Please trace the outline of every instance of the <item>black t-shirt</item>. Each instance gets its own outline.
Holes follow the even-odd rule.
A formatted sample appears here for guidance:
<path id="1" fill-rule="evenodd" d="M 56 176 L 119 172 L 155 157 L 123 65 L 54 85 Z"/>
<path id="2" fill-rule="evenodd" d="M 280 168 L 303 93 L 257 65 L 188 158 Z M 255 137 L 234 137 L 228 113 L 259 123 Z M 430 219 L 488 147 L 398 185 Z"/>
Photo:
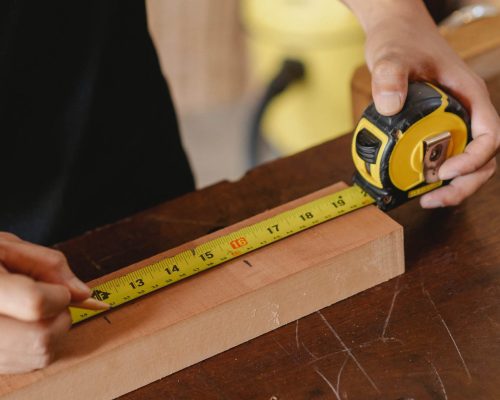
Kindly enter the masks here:
<path id="1" fill-rule="evenodd" d="M 71 237 L 91 228 L 108 223 L 193 189 L 194 185 L 190 169 L 180 142 L 176 118 L 166 83 L 160 71 L 158 60 L 147 29 L 145 6 L 143 0 L 1 0 L 0 5 L 0 230 L 10 231 L 29 241 L 48 244 Z"/>

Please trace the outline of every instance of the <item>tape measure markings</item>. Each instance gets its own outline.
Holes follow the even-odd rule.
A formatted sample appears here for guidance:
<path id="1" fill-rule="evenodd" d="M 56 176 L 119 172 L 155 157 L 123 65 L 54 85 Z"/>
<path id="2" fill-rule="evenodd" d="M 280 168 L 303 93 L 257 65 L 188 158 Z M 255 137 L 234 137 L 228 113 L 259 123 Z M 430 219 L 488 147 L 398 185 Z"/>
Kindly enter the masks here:
<path id="1" fill-rule="evenodd" d="M 98 285 L 93 288 L 93 297 L 106 302 L 115 307 L 188 277 L 228 261 L 336 217 L 370 204 L 374 203 L 374 199 L 357 186 L 353 186 L 320 198 L 222 236 L 212 239 L 193 248 L 163 259 L 111 280 Z M 70 311 L 73 323 L 77 323 L 103 312 L 70 307 Z"/>

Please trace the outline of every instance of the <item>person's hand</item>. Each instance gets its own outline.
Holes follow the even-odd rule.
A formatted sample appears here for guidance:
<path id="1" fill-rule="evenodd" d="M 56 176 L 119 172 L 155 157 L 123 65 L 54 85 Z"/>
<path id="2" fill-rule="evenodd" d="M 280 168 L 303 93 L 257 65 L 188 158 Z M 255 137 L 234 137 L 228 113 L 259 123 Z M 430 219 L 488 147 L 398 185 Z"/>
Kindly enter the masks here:
<path id="1" fill-rule="evenodd" d="M 464 153 L 448 159 L 439 169 L 439 177 L 443 180 L 453 179 L 449 185 L 438 189 L 422 196 L 420 201 L 423 208 L 430 208 L 457 205 L 480 188 L 494 173 L 496 169 L 495 157 L 500 148 L 500 119 L 490 100 L 486 85 L 475 73 L 471 71 L 451 48 L 440 34 L 421 0 L 379 0 L 375 1 L 355 0 L 344 0 L 359 17 L 367 35 L 366 48 L 366 62 L 372 74 L 372 92 L 376 108 L 381 114 L 392 115 L 400 111 L 405 101 L 409 80 L 415 80 L 433 82 L 454 96 L 469 110 L 471 117 L 473 140 L 466 148 Z"/>
<path id="2" fill-rule="evenodd" d="M 0 374 L 26 372 L 47 366 L 53 358 L 56 342 L 70 329 L 71 321 L 67 307 L 71 301 L 82 301 L 90 296 L 90 289 L 72 273 L 64 256 L 61 252 L 26 242 L 11 234 L 0 232 Z"/>

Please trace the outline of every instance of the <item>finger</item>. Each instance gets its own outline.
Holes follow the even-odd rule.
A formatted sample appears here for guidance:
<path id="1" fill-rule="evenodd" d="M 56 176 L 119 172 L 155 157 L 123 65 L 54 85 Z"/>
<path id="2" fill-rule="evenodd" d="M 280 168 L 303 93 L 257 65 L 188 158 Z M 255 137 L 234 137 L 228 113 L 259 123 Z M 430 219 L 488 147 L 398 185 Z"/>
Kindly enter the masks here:
<path id="1" fill-rule="evenodd" d="M 452 179 L 458 176 L 469 174 L 480 169 L 494 157 L 498 153 L 497 142 L 497 138 L 492 134 L 481 134 L 469 143 L 465 149 L 464 152 L 448 159 L 439 169 L 439 178 L 442 180 Z"/>
<path id="2" fill-rule="evenodd" d="M 448 92 L 458 99 L 471 113 L 472 134 L 474 138 L 484 134 L 498 133 L 499 116 L 491 101 L 488 89 L 484 81 L 476 75 L 460 60 L 456 66 L 444 66 L 440 72 L 440 84 Z"/>
<path id="3" fill-rule="evenodd" d="M 406 98 L 408 87 L 408 80 L 409 70 L 407 64 L 396 57 L 388 57 L 380 60 L 375 63 L 372 70 L 372 93 L 376 109 L 380 114 L 389 116 L 400 112 L 404 104 Z"/>
<path id="4" fill-rule="evenodd" d="M 473 173 L 455 178 L 446 186 L 433 191 L 421 197 L 420 203 L 423 208 L 432 208 L 457 205 L 479 189 L 494 173 L 496 169 L 496 160 L 492 159 L 487 164 L 477 171 Z"/>
<path id="5" fill-rule="evenodd" d="M 451 179 L 457 176 L 470 173 L 482 167 L 497 153 L 500 145 L 500 119 L 497 112 L 491 102 L 485 82 L 467 69 L 460 61 L 455 67 L 446 68 L 441 74 L 440 82 L 448 92 L 455 96 L 470 112 L 473 141 L 468 145 L 464 154 L 448 160 L 440 169 L 440 178 L 445 179 Z"/>
<path id="6" fill-rule="evenodd" d="M 0 329 L 2 333 L 0 337 L 0 354 L 4 351 L 10 351 L 25 355 L 39 355 L 51 352 L 56 344 L 71 327 L 71 318 L 66 309 L 63 312 L 52 318 L 41 321 L 21 321 L 5 316 L 0 316 Z"/>
<path id="7" fill-rule="evenodd" d="M 36 321 L 52 317 L 59 314 L 67 308 L 71 298 L 69 290 L 64 286 L 58 284 L 54 284 L 34 281 L 30 278 L 19 274 L 2 274 L 0 277 L 0 314 L 21 320 L 28 321 Z"/>
<path id="8" fill-rule="evenodd" d="M 6 350 L 1 352 L 0 353 L 0 374 L 16 374 L 27 373 L 39 369 L 44 368 L 49 365 L 53 358 L 53 354 L 41 355 L 28 355 Z"/>
<path id="9" fill-rule="evenodd" d="M 68 312 L 65 311 L 54 318 L 40 322 L 28 322 L 15 320 L 11 318 L 0 316 L 0 329 L 2 333 L 0 337 L 0 373 L 26 372 L 31 370 L 45 367 L 53 360 L 58 344 L 63 336 L 67 333 L 71 326 L 71 319 Z"/>
<path id="10" fill-rule="evenodd" d="M 26 242 L 19 242 L 3 241 L 0 245 L 0 262 L 9 270 L 27 275 L 37 280 L 52 283 L 56 283 L 64 285 L 70 290 L 73 301 L 79 301 L 84 300 L 90 296 L 90 289 L 73 274 L 68 265 L 65 257 L 61 252 L 41 246 Z"/>
<path id="11" fill-rule="evenodd" d="M 69 305 L 72 307 L 80 308 L 88 310 L 99 311 L 107 310 L 110 309 L 110 305 L 102 301 L 92 298 L 94 297 L 89 297 L 89 298 L 81 302 L 73 302 Z"/>
<path id="12" fill-rule="evenodd" d="M 4 240 L 21 242 L 22 240 L 17 236 L 11 233 L 7 232 L 0 232 L 0 240 Z"/>
<path id="13" fill-rule="evenodd" d="M 21 242 L 22 240 L 17 236 L 11 233 L 7 232 L 0 232 L 0 247 L 2 241 L 14 241 Z M 0 262 L 0 273 L 4 273 L 8 272 L 4 265 Z"/>

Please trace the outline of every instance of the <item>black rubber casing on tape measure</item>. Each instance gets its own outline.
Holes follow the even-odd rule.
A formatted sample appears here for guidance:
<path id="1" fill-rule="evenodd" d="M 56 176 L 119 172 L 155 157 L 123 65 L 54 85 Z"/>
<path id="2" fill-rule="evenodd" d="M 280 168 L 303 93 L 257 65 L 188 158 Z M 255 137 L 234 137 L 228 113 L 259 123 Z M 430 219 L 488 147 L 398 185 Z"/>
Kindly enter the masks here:
<path id="1" fill-rule="evenodd" d="M 354 176 L 354 183 L 361 187 L 375 199 L 380 209 L 387 210 L 393 208 L 413 197 L 447 183 L 442 181 L 438 184 L 430 185 L 406 165 L 420 150 L 417 146 L 423 146 L 421 138 L 444 131 L 450 131 L 452 135 L 452 143 L 449 156 L 461 153 L 471 138 L 470 120 L 467 111 L 456 99 L 427 83 L 415 82 L 409 84 L 407 98 L 402 111 L 393 116 L 384 116 L 378 113 L 373 103 L 365 110 L 353 137 L 352 154 L 357 171 Z M 395 146 L 401 141 L 412 143 Z M 411 177 L 401 179 L 400 173 Z M 396 146 L 399 153 L 393 157 Z M 438 132 L 431 132 L 434 128 Z"/>

